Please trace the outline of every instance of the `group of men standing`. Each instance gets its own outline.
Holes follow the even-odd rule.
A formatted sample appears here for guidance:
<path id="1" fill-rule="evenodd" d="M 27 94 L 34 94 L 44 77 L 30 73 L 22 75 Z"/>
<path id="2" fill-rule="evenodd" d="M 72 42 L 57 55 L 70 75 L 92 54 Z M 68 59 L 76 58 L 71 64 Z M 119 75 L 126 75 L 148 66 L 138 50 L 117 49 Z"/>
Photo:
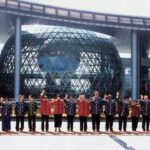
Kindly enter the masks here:
<path id="1" fill-rule="evenodd" d="M 29 131 L 35 131 L 36 125 L 36 118 L 37 106 L 36 101 L 35 103 L 31 95 L 28 96 L 28 100 L 27 104 L 24 100 L 24 96 L 22 94 L 19 98 L 19 102 L 16 102 L 15 108 L 16 122 L 16 131 L 23 131 L 24 127 L 24 119 L 27 112 L 28 117 L 28 121 Z M 19 126 L 20 124 L 20 128 Z"/>
<path id="2" fill-rule="evenodd" d="M 24 100 L 24 96 L 22 95 L 19 96 L 19 101 L 15 103 L 15 109 L 16 125 L 16 131 L 23 131 L 24 129 L 24 121 L 26 113 L 28 116 L 28 121 L 29 131 L 33 131 L 34 132 L 36 128 L 36 118 L 37 108 L 38 108 L 36 103 L 33 99 L 31 95 L 28 96 L 28 100 L 26 103 Z M 3 131 L 7 131 L 11 130 L 11 120 L 12 108 L 12 104 L 9 102 L 7 96 L 2 103 L 1 113 L 2 115 L 2 129 Z"/>
<path id="3" fill-rule="evenodd" d="M 149 131 L 150 111 L 150 102 L 147 95 L 141 96 L 140 100 L 125 99 L 125 97 L 119 97 L 118 93 L 114 100 L 111 95 L 105 95 L 103 99 L 99 96 L 99 92 L 95 91 L 94 96 L 90 98 L 90 100 L 86 99 L 85 95 L 80 95 L 76 101 L 71 94 L 70 96 L 66 95 L 63 101 L 60 96 L 61 95 L 57 95 L 56 99 L 53 98 L 49 100 L 44 90 L 41 93 L 39 98 L 40 102 L 40 106 L 39 110 L 41 114 L 41 130 L 48 132 L 49 130 L 49 116 L 54 114 L 54 123 L 55 131 L 61 132 L 62 120 L 62 116 L 65 112 L 67 116 L 67 130 L 73 132 L 74 117 L 77 115 L 79 116 L 80 126 L 80 131 L 87 132 L 87 124 L 88 116 L 91 114 L 93 132 L 94 131 L 100 132 L 100 122 L 103 112 L 105 115 L 106 121 L 105 130 L 113 132 L 113 122 L 116 114 L 118 114 L 118 123 L 119 121 L 118 127 L 119 131 L 122 131 L 122 127 L 126 133 L 127 125 L 127 121 L 130 109 L 131 111 L 132 131 L 136 131 L 140 114 L 142 115 L 142 127 L 143 131 Z M 27 112 L 28 117 L 28 121 L 29 131 L 36 132 L 36 125 L 37 103 L 33 99 L 31 95 L 28 96 L 28 102 L 24 102 L 24 96 L 20 95 L 18 103 L 17 101 L 15 105 L 16 125 L 16 131 L 23 131 L 24 127 L 24 119 Z M 11 127 L 10 123 L 12 111 L 12 104 L 10 104 L 7 97 L 2 104 L 2 111 L 1 109 L 2 117 L 2 131 L 10 131 Z"/>
<path id="4" fill-rule="evenodd" d="M 44 131 L 46 127 L 46 131 L 48 132 L 49 128 L 49 115 L 54 115 L 54 123 L 55 131 L 59 130 L 59 132 L 61 132 L 61 128 L 60 130 L 62 123 L 62 115 L 64 112 L 64 102 L 60 97 L 60 95 L 57 95 L 56 99 L 49 100 L 46 94 L 45 95 L 45 91 L 43 90 L 39 98 L 41 103 L 40 107 L 41 119 L 41 130 Z M 51 109 L 53 106 L 53 112 Z M 43 124 L 46 122 L 46 125 Z"/>

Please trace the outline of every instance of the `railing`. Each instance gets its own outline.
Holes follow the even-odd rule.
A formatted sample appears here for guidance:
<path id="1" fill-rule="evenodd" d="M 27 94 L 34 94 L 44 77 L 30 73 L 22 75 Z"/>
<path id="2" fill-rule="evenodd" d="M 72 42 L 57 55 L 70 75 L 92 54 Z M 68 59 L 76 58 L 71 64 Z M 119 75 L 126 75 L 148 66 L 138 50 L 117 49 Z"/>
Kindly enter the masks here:
<path id="1" fill-rule="evenodd" d="M 121 25 L 134 26 L 149 28 L 150 28 L 150 18 L 142 17 L 127 16 L 119 15 L 106 14 L 93 12 L 84 11 L 80 11 L 76 10 L 63 8 L 51 6 L 44 5 L 33 3 L 21 1 L 11 0 L 0 0 L 0 9 L 3 8 L 10 9 L 14 11 L 28 13 L 37 13 L 43 15 L 48 15 L 60 17 L 65 17 L 69 19 L 71 18 L 74 19 L 79 19 L 83 21 L 90 21 L 95 23 L 98 22 L 104 22 L 109 24 L 109 23 Z"/>

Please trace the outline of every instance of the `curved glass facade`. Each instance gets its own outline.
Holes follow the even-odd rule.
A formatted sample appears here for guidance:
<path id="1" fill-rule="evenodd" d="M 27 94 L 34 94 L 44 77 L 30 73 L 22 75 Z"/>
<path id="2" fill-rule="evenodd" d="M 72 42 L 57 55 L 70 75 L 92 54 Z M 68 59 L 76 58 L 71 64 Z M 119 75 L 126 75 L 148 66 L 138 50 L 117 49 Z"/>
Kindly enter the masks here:
<path id="1" fill-rule="evenodd" d="M 97 90 L 103 93 L 109 93 L 113 94 L 121 88 L 121 82 L 122 68 L 121 61 L 116 48 L 111 40 L 98 35 L 94 32 L 89 31 L 63 27 L 57 27 L 48 28 L 41 32 L 32 34 L 27 32 L 22 32 L 21 67 L 21 93 L 25 95 L 31 93 L 35 96 L 38 96 L 40 91 L 44 88 L 50 97 L 54 96 L 58 93 L 63 95 L 67 93 L 72 94 L 76 96 L 79 94 L 84 93 L 88 96 L 91 95 L 94 90 Z M 1 58 L 1 81 L 1 87 L 0 91 L 3 96 L 13 96 L 14 86 L 14 34 L 8 40 L 4 47 L 2 51 Z"/>

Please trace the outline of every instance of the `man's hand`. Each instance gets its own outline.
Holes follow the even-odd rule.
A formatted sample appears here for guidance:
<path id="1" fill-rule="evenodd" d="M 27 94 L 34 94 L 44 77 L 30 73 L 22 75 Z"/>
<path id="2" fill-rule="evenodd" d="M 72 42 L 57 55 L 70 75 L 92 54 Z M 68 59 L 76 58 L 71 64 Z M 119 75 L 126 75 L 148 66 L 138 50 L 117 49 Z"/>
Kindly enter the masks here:
<path id="1" fill-rule="evenodd" d="M 42 90 L 41 95 L 44 95 L 45 94 L 45 90 Z"/>
<path id="2" fill-rule="evenodd" d="M 68 99 L 68 94 L 66 94 L 65 97 L 65 99 Z"/>
<path id="3" fill-rule="evenodd" d="M 143 95 L 140 95 L 140 100 L 143 100 Z"/>
<path id="4" fill-rule="evenodd" d="M 107 96 L 105 93 L 104 98 L 105 101 L 107 97 Z"/>
<path id="5" fill-rule="evenodd" d="M 95 96 L 93 96 L 92 101 L 96 100 L 95 99 Z"/>
<path id="6" fill-rule="evenodd" d="M 130 96 L 128 100 L 129 100 L 130 103 L 132 100 L 132 98 Z"/>
<path id="7" fill-rule="evenodd" d="M 120 94 L 118 90 L 116 93 L 116 97 L 119 98 L 119 94 Z"/>
<path id="8" fill-rule="evenodd" d="M 42 90 L 43 95 L 45 92 L 45 90 Z"/>

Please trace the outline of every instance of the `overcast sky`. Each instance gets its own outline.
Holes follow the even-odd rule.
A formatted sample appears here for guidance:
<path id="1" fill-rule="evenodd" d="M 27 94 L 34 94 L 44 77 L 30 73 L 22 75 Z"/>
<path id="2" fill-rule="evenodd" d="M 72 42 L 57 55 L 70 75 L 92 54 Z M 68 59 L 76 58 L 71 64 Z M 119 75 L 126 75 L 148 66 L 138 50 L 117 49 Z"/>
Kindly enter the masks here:
<path id="1" fill-rule="evenodd" d="M 101 12 L 108 13 L 121 14 L 132 15 L 145 16 L 150 17 L 150 0 L 24 0 L 22 1 L 27 1 L 39 3 L 51 5 L 64 7 L 78 9 L 84 10 Z"/>

